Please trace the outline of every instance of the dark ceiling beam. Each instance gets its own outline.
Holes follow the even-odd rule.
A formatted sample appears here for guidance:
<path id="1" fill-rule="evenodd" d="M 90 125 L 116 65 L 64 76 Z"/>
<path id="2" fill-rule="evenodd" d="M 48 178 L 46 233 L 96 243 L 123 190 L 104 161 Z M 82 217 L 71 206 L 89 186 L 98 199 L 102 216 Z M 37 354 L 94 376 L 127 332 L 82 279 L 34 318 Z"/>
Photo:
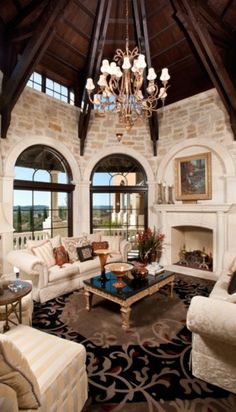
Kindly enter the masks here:
<path id="1" fill-rule="evenodd" d="M 230 7 L 232 3 L 234 0 L 228 0 L 228 1 L 225 6 L 221 14 L 221 18 L 223 18 L 227 12 L 229 7 Z"/>
<path id="2" fill-rule="evenodd" d="M 21 9 L 21 6 L 19 0 L 13 0 L 13 3 L 18 13 Z"/>
<path id="3" fill-rule="evenodd" d="M 207 22 L 211 19 L 213 12 L 211 9 L 211 17 L 208 16 L 208 11 L 204 1 L 191 3 L 186 0 L 172 0 L 173 5 L 176 12 L 176 16 L 178 20 L 183 25 L 189 36 L 208 74 L 219 94 L 228 113 L 235 141 L 236 139 L 236 88 L 226 68 L 222 57 L 213 41 L 206 24 L 206 14 L 208 17 Z M 227 28 L 222 24 L 222 30 L 227 30 Z M 232 38 L 232 45 L 233 43 L 233 36 Z"/>
<path id="4" fill-rule="evenodd" d="M 95 14 L 91 12 L 92 11 L 88 9 L 84 4 L 85 3 L 78 0 L 74 0 L 74 2 L 79 8 L 79 9 L 83 11 L 93 20 L 95 16 Z"/>
<path id="5" fill-rule="evenodd" d="M 38 20 L 38 24 L 31 38 L 28 42 L 22 54 L 18 59 L 12 71 L 6 75 L 5 72 L 3 78 L 2 93 L 0 97 L 1 127 L 1 137 L 5 139 L 9 127 L 12 109 L 20 96 L 30 76 L 34 70 L 41 57 L 49 45 L 54 34 L 54 26 L 58 18 L 62 16 L 65 10 L 65 6 L 68 5 L 68 1 L 64 0 L 49 0 L 46 6 Z"/>
<path id="6" fill-rule="evenodd" d="M 40 0 L 35 0 L 31 2 L 26 6 L 22 9 L 21 7 L 20 12 L 18 9 L 18 13 L 15 19 L 14 19 L 9 22 L 8 21 L 7 29 L 9 33 L 14 31 L 18 25 L 19 25 L 35 11 L 37 10 L 37 13 L 40 5 L 42 5 L 42 1 Z"/>
<path id="7" fill-rule="evenodd" d="M 142 54 L 145 54 L 147 62 L 147 66 L 150 67 L 152 66 L 150 49 L 148 33 L 146 12 L 144 0 L 140 0 L 140 8 L 138 7 L 137 0 L 132 0 L 133 6 L 134 17 L 134 21 L 136 32 L 138 47 Z M 157 112 L 153 112 L 149 119 L 148 118 L 149 124 L 150 135 L 153 147 L 153 155 L 157 157 L 157 142 L 159 139 L 159 133 L 158 116 Z M 144 82 L 144 88 L 146 91 L 147 84 L 147 80 L 145 75 Z M 139 12 L 140 9 L 140 14 Z"/>
<path id="8" fill-rule="evenodd" d="M 9 34 L 8 37 L 8 41 L 16 42 L 20 42 L 29 38 L 32 36 L 32 32 L 34 32 L 36 25 L 36 23 L 32 24 L 31 24 L 26 27 L 16 29 Z"/>
<path id="9" fill-rule="evenodd" d="M 92 36 L 90 44 L 90 48 L 87 61 L 87 68 L 85 71 L 87 77 L 92 77 L 96 79 L 97 75 L 98 77 L 99 68 L 101 64 L 102 56 L 109 18 L 111 10 L 112 0 L 100 0 L 98 10 L 96 14 L 96 18 Z M 85 88 L 86 78 L 84 78 L 83 85 L 83 93 L 80 106 L 81 108 L 80 116 L 79 120 L 78 133 L 80 140 L 80 155 L 83 156 L 84 152 L 85 142 L 87 134 L 91 111 L 91 102 L 89 101 L 87 93 Z"/>

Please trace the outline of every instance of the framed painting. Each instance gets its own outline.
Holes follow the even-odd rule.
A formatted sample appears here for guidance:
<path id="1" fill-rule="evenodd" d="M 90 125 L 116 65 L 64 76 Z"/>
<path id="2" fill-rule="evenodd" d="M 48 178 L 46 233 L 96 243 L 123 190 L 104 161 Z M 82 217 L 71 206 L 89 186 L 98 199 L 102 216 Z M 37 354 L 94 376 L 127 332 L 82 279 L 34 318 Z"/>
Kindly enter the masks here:
<path id="1" fill-rule="evenodd" d="M 212 198 L 212 187 L 211 164 L 211 153 L 203 153 L 199 154 L 175 159 L 175 173 L 176 181 L 175 190 L 176 200 L 192 201 Z"/>

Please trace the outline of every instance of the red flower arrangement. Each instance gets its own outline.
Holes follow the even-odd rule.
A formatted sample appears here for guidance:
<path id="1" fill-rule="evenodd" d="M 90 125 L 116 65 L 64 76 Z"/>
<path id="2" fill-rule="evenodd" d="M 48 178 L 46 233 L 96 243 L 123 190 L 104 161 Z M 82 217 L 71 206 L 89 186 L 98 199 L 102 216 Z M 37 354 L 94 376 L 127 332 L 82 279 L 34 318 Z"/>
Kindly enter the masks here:
<path id="1" fill-rule="evenodd" d="M 141 261 L 145 262 L 143 263 L 148 263 L 159 258 L 162 252 L 163 248 L 163 244 L 165 237 L 165 235 L 158 230 L 157 231 L 154 226 L 154 229 L 148 228 L 147 229 L 143 231 L 139 231 L 137 234 L 137 244 Z"/>

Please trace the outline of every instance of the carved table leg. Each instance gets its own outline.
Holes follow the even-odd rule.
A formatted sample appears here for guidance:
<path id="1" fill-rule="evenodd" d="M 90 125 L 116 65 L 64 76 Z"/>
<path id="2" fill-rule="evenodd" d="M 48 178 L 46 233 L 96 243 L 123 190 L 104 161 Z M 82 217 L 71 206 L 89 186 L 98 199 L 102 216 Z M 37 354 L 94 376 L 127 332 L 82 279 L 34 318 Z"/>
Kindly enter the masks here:
<path id="1" fill-rule="evenodd" d="M 129 328 L 129 321 L 131 310 L 131 308 L 126 306 L 121 306 L 120 313 L 121 311 L 122 321 L 122 328 L 125 329 Z"/>
<path id="2" fill-rule="evenodd" d="M 173 294 L 174 282 L 174 278 L 173 280 L 170 284 L 170 297 L 173 298 Z"/>
<path id="3" fill-rule="evenodd" d="M 85 293 L 86 301 L 86 308 L 89 312 L 91 310 L 92 304 L 93 293 L 92 293 L 89 291 L 85 290 L 84 295 Z"/>

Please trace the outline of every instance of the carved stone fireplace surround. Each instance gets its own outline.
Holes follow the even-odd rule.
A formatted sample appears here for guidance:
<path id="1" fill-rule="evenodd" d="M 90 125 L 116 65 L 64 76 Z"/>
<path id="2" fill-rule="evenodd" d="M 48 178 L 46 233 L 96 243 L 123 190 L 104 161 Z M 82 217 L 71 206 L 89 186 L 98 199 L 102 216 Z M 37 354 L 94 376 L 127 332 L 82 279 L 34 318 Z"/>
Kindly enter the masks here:
<path id="1" fill-rule="evenodd" d="M 162 264 L 165 265 L 166 269 L 171 270 L 188 275 L 194 275 L 200 277 L 212 279 L 217 279 L 221 273 L 222 267 L 222 260 L 225 250 L 229 249 L 230 237 L 230 233 L 231 229 L 234 225 L 236 206 L 234 205 L 194 204 L 175 204 L 173 205 L 165 204 L 163 205 L 156 205 L 155 209 L 158 217 L 159 225 L 162 231 L 166 235 L 165 240 L 165 245 L 162 257 Z M 212 230 L 212 242 L 213 248 L 212 252 L 213 262 L 213 271 L 211 272 L 191 268 L 184 266 L 175 265 L 176 259 L 174 259 L 178 254 L 183 244 L 174 244 L 172 237 L 173 237 L 172 228 L 184 227 L 188 227 L 203 228 Z"/>

